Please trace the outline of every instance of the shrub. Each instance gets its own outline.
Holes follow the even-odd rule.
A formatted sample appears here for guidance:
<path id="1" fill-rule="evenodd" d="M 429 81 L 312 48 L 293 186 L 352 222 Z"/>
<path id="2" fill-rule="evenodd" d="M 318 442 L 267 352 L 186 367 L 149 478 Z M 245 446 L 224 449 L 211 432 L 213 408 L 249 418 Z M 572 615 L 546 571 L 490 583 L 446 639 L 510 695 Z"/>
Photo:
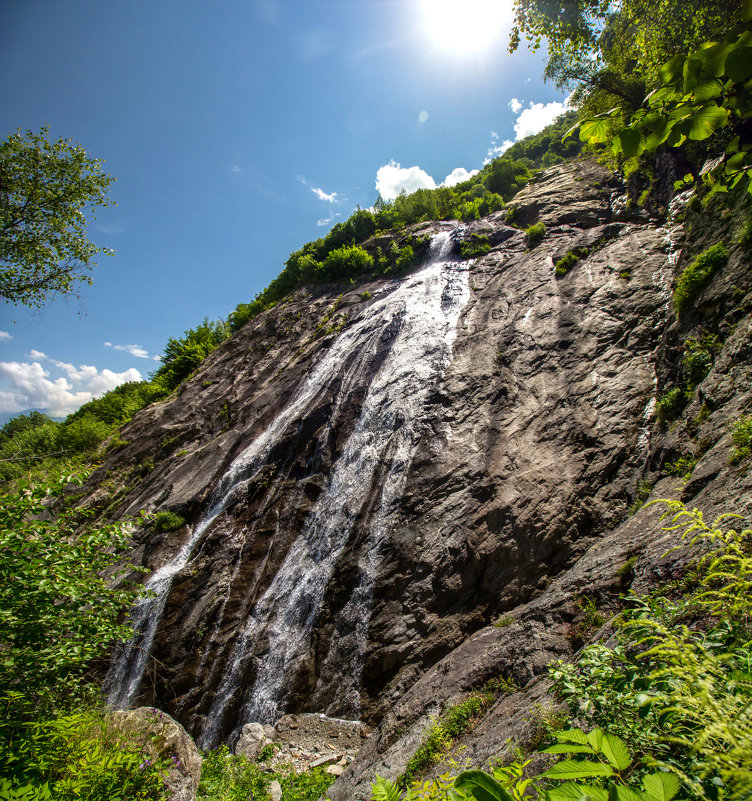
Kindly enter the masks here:
<path id="1" fill-rule="evenodd" d="M 360 298 L 361 296 L 361 300 L 365 301 L 370 299 L 372 297 L 372 293 L 371 292 L 366 290 L 367 291 L 362 292 Z"/>
<path id="2" fill-rule="evenodd" d="M 470 259 L 477 258 L 490 252 L 491 246 L 487 236 L 482 234 L 472 233 L 468 241 L 461 243 L 460 252 L 463 259 Z"/>
<path id="3" fill-rule="evenodd" d="M 686 405 L 688 399 L 686 391 L 680 387 L 673 387 L 664 393 L 658 400 L 656 406 L 656 416 L 660 424 L 678 417 Z"/>
<path id="4" fill-rule="evenodd" d="M 749 416 L 741 418 L 734 423 L 732 431 L 732 439 L 735 446 L 729 461 L 733 464 L 737 463 L 748 457 L 752 451 L 752 416 Z"/>
<path id="5" fill-rule="evenodd" d="M 546 231 L 545 226 L 541 221 L 528 227 L 525 232 L 525 242 L 528 248 L 532 249 L 538 245 L 545 236 Z"/>
<path id="6" fill-rule="evenodd" d="M 580 259 L 580 258 L 575 251 L 570 251 L 563 257 L 556 262 L 555 267 L 555 275 L 561 277 L 567 274 L 567 273 Z"/>
<path id="7" fill-rule="evenodd" d="M 708 282 L 714 273 L 726 264 L 728 257 L 728 252 L 722 243 L 717 243 L 702 253 L 688 266 L 684 270 L 679 277 L 674 291 L 673 300 L 677 316 L 681 316 L 695 299 L 701 290 Z"/>
<path id="8" fill-rule="evenodd" d="M 5 784 L 0 779 L 0 798 L 39 801 L 53 798 L 57 801 L 109 801 L 137 799 L 141 801 L 165 801 L 172 797 L 163 780 L 167 767 L 166 763 L 154 763 L 134 744 L 128 735 L 116 727 L 102 710 L 85 709 L 75 713 L 48 719 L 23 721 L 14 728 L 12 738 L 0 738 L 0 771 L 5 778 Z"/>
<path id="9" fill-rule="evenodd" d="M 170 532 L 184 526 L 186 522 L 184 518 L 177 514 L 170 511 L 159 511 L 154 517 L 152 528 L 155 533 Z"/>
<path id="10" fill-rule="evenodd" d="M 129 627 L 118 623 L 119 614 L 137 598 L 139 590 L 128 586 L 115 588 L 112 581 L 127 572 L 124 567 L 108 578 L 104 578 L 106 570 L 116 564 L 129 541 L 127 524 L 114 524 L 80 527 L 90 513 L 63 505 L 63 493 L 70 482 L 67 478 L 44 486 L 20 482 L 16 489 L 0 493 L 0 622 L 0 688 L 23 693 L 34 708 L 79 698 L 91 659 L 103 655 L 115 640 L 128 638 L 132 632 Z M 50 511 L 51 500 L 57 500 L 57 506 Z"/>

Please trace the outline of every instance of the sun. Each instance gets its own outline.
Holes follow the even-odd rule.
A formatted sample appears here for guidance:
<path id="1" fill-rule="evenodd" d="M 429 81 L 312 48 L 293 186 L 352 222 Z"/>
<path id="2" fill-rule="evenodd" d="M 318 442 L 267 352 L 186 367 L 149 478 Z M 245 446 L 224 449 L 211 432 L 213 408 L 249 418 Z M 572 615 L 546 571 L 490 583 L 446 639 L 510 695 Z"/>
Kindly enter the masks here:
<path id="1" fill-rule="evenodd" d="M 422 0 L 422 9 L 425 26 L 435 46 L 439 49 L 461 55 L 483 52 L 495 44 L 501 45 L 502 34 L 511 27 L 513 12 L 510 0 Z"/>

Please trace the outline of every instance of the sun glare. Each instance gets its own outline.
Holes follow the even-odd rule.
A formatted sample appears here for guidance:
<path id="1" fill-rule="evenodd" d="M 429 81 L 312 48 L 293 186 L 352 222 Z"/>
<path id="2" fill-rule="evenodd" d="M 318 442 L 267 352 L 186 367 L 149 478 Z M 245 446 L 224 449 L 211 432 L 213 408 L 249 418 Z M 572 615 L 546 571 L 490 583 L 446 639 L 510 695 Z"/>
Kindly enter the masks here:
<path id="1" fill-rule="evenodd" d="M 442 50 L 462 55 L 485 51 L 494 43 L 501 45 L 502 34 L 510 28 L 513 16 L 511 2 L 505 0 L 422 0 L 422 6 L 424 21 L 429 34 L 435 45 Z"/>

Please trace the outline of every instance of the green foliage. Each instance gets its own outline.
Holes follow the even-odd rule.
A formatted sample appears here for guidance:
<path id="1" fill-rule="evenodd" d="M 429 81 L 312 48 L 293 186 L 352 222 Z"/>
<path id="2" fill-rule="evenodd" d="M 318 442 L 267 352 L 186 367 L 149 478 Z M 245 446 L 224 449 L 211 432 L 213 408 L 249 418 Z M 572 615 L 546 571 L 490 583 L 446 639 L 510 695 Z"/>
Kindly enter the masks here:
<path id="1" fill-rule="evenodd" d="M 579 256 L 576 249 L 567 253 L 555 263 L 555 275 L 558 277 L 563 277 L 575 265 L 580 261 L 581 256 Z"/>
<path id="2" fill-rule="evenodd" d="M 184 526 L 186 522 L 184 518 L 174 512 L 168 511 L 161 511 L 155 514 L 152 524 L 152 529 L 154 533 L 170 532 Z"/>
<path id="3" fill-rule="evenodd" d="M 675 419 L 680 415 L 686 405 L 688 398 L 685 389 L 678 387 L 673 387 L 665 392 L 658 400 L 656 406 L 656 415 L 659 422 L 662 423 Z"/>
<path id="4" fill-rule="evenodd" d="M 538 245 L 545 236 L 546 231 L 545 226 L 542 222 L 538 222 L 529 226 L 525 232 L 525 243 L 528 248 L 532 249 Z"/>
<path id="5" fill-rule="evenodd" d="M 273 772 L 240 755 L 233 755 L 225 745 L 213 751 L 205 752 L 198 797 L 199 801 L 246 801 L 251 798 L 262 799 L 268 798 L 268 787 L 271 781 L 275 779 L 281 784 L 283 801 L 314 801 L 323 796 L 335 777 L 326 773 L 322 767 L 298 773 L 286 769 L 280 772 Z"/>
<path id="6" fill-rule="evenodd" d="M 216 750 L 204 752 L 201 777 L 198 797 L 207 801 L 245 801 L 249 798 L 266 798 L 270 779 L 257 764 L 239 755 L 233 755 L 225 744 Z"/>
<path id="7" fill-rule="evenodd" d="M 113 254 L 111 250 L 95 246 L 87 237 L 85 212 L 109 204 L 105 196 L 113 179 L 102 171 L 102 160 L 89 158 L 82 146 L 67 139 L 49 140 L 49 129 L 45 125 L 38 134 L 29 130 L 12 134 L 0 145 L 0 296 L 9 302 L 38 308 L 55 296 L 72 294 L 79 282 L 91 283 L 90 269 L 95 266 L 94 257 L 99 253 Z"/>
<path id="8" fill-rule="evenodd" d="M 486 711 L 498 695 L 512 690 L 514 686 L 506 682 L 494 685 L 487 685 L 481 692 L 472 694 L 460 703 L 448 707 L 439 719 L 434 722 L 422 744 L 408 762 L 404 771 L 397 780 L 397 785 L 403 788 L 407 787 L 417 775 L 431 766 L 438 763 L 450 748 L 455 740 L 469 729 Z"/>
<path id="9" fill-rule="evenodd" d="M 635 495 L 635 499 L 629 509 L 630 514 L 634 514 L 642 507 L 652 491 L 652 485 L 649 481 L 641 480 L 637 482 Z"/>
<path id="10" fill-rule="evenodd" d="M 461 244 L 460 252 L 463 259 L 473 259 L 484 255 L 490 251 L 491 247 L 487 236 L 482 234 L 472 233 L 469 240 Z"/>
<path id="11" fill-rule="evenodd" d="M 734 444 L 734 449 L 729 460 L 733 464 L 740 462 L 748 457 L 752 451 L 752 416 L 740 417 L 733 425 L 732 432 L 732 440 Z"/>
<path id="12" fill-rule="evenodd" d="M 575 665 L 555 665 L 551 671 L 559 691 L 579 718 L 619 736 L 633 752 L 650 756 L 644 760 L 676 775 L 697 798 L 747 799 L 752 788 L 752 672 L 750 668 L 750 623 L 752 619 L 752 559 L 748 545 L 752 532 L 721 528 L 727 514 L 706 525 L 701 511 L 686 509 L 680 502 L 666 502 L 668 509 L 663 518 L 671 521 L 666 529 L 679 531 L 691 547 L 702 545 L 692 580 L 685 587 L 686 594 L 673 601 L 664 595 L 631 596 L 615 646 L 593 645 L 584 649 Z M 637 772 L 644 776 L 643 766 Z"/>
<path id="13" fill-rule="evenodd" d="M 230 326 L 223 321 L 210 321 L 206 317 L 203 322 L 195 328 L 186 330 L 182 338 L 169 338 L 163 351 L 162 364 L 155 374 L 155 384 L 170 390 L 175 388 L 201 365 L 206 357 L 231 335 Z"/>
<path id="14" fill-rule="evenodd" d="M 138 597 L 139 590 L 128 586 L 115 588 L 103 574 L 118 562 L 129 541 L 127 524 L 82 525 L 90 515 L 85 510 L 67 507 L 63 495 L 72 480 L 65 477 L 54 484 L 43 486 L 20 482 L 17 488 L 0 493 L 0 674 L 0 690 L 22 692 L 36 706 L 67 702 L 80 696 L 91 660 L 103 654 L 113 642 L 130 637 L 130 628 L 118 622 L 120 614 Z M 51 501 L 58 501 L 52 511 L 44 515 Z M 128 569 L 121 566 L 115 576 L 122 576 Z M 5 718 L 3 725 L 13 725 Z"/>
<path id="15" fill-rule="evenodd" d="M 729 30 L 735 14 L 731 14 L 714 27 L 713 32 L 720 38 L 700 44 L 684 42 L 672 52 L 672 57 L 656 70 L 655 89 L 646 96 L 641 108 L 617 106 L 582 122 L 580 137 L 596 144 L 611 142 L 611 152 L 627 159 L 654 152 L 661 147 L 681 147 L 688 143 L 712 141 L 722 149 L 720 155 L 707 162 L 698 174 L 710 189 L 707 200 L 717 192 L 727 192 L 746 178 L 748 191 L 752 193 L 752 144 L 746 122 L 752 115 L 748 82 L 752 77 L 752 9 L 747 2 L 741 15 L 745 21 Z M 694 181 L 696 175 L 691 171 L 676 185 L 685 186 Z"/>
<path id="16" fill-rule="evenodd" d="M 168 765 L 154 762 L 133 743 L 129 735 L 116 727 L 103 712 L 93 709 L 51 718 L 35 719 L 21 723 L 15 728 L 13 739 L 0 739 L 0 771 L 4 778 L 0 782 L 0 798 L 66 801 L 166 801 L 171 797 L 163 780 Z M 22 699 L 15 698 L 14 703 L 18 706 Z"/>
<path id="17" fill-rule="evenodd" d="M 674 291 L 673 300 L 677 316 L 681 316 L 689 307 L 701 290 L 705 286 L 712 276 L 716 272 L 725 265 L 728 259 L 728 253 L 722 243 L 717 243 L 699 255 L 691 264 L 687 266 L 679 277 Z"/>
<path id="18" fill-rule="evenodd" d="M 596 598 L 589 596 L 584 596 L 575 600 L 575 605 L 581 613 L 581 618 L 573 632 L 576 637 L 583 640 L 588 638 L 603 626 L 605 622 L 605 618 L 602 613 L 598 611 Z"/>
<path id="19" fill-rule="evenodd" d="M 0 431 L 0 482 L 18 478 L 33 470 L 41 475 L 70 463 L 72 459 L 90 457 L 105 439 L 131 418 L 136 412 L 165 395 L 165 389 L 154 382 L 143 381 L 126 383 L 85 404 L 61 423 L 54 421 L 45 415 L 35 412 L 13 418 Z"/>
<path id="20" fill-rule="evenodd" d="M 678 457 L 672 462 L 665 465 L 665 471 L 678 477 L 687 482 L 699 460 L 699 457 L 688 455 Z"/>
<path id="21" fill-rule="evenodd" d="M 360 298 L 361 296 L 361 300 L 365 301 L 370 299 L 372 297 L 372 293 L 371 292 L 366 290 L 367 291 L 362 292 Z"/>

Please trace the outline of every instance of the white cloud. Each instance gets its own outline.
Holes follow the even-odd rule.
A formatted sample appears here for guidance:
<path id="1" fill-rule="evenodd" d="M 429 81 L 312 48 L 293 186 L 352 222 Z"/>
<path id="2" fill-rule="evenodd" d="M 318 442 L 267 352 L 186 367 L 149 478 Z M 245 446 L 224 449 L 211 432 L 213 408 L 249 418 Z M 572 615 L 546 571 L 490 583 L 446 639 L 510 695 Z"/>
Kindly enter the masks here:
<path id="1" fill-rule="evenodd" d="M 232 173 L 238 174 L 242 172 L 242 169 L 238 163 L 232 165 L 231 170 Z"/>
<path id="2" fill-rule="evenodd" d="M 457 167 L 443 180 L 442 186 L 448 186 L 450 187 L 467 180 L 479 173 L 479 170 L 468 171 L 462 167 Z"/>
<path id="3" fill-rule="evenodd" d="M 536 103 L 531 102 L 527 108 L 521 111 L 514 126 L 517 142 L 529 135 L 538 133 L 569 108 L 566 100 L 562 102 Z"/>
<path id="4" fill-rule="evenodd" d="M 7 341 L 13 339 L 12 335 L 8 332 L 7 332 L 0 330 L 0 341 Z"/>
<path id="5" fill-rule="evenodd" d="M 508 106 L 514 114 L 518 114 L 523 107 L 521 102 L 517 98 L 513 98 L 509 101 Z"/>
<path id="6" fill-rule="evenodd" d="M 136 344 L 118 345 L 114 345 L 110 342 L 104 342 L 104 345 L 113 349 L 126 352 L 137 358 L 150 359 L 157 361 L 161 360 L 160 356 L 151 356 L 146 349 L 141 346 Z"/>
<path id="7" fill-rule="evenodd" d="M 389 201 L 394 199 L 403 191 L 409 194 L 421 188 L 436 189 L 435 180 L 423 170 L 417 166 L 402 168 L 399 163 L 392 161 L 390 163 L 379 168 L 376 177 L 376 188 L 383 199 Z"/>
<path id="8" fill-rule="evenodd" d="M 333 192 L 329 195 L 320 188 L 316 187 L 311 187 L 312 192 L 321 200 L 331 203 L 335 202 L 338 196 L 336 192 Z"/>
<path id="9" fill-rule="evenodd" d="M 325 226 L 331 224 L 335 218 L 341 216 L 339 213 L 332 213 L 330 216 L 317 220 L 317 226 Z"/>
<path id="10" fill-rule="evenodd" d="M 137 369 L 131 368 L 121 373 L 116 373 L 108 369 L 98 370 L 95 366 L 81 365 L 77 368 L 71 364 L 48 358 L 41 352 L 32 349 L 29 355 L 33 362 L 0 362 L 0 378 L 6 386 L 0 390 L 0 413 L 13 414 L 32 408 L 43 410 L 54 417 L 64 417 L 76 410 L 83 404 L 128 381 L 138 381 L 143 378 Z M 48 361 L 59 375 L 53 375 L 53 370 L 44 368 L 41 363 L 42 359 Z"/>
<path id="11" fill-rule="evenodd" d="M 427 110 L 423 110 L 419 112 L 418 119 L 419 123 L 423 124 L 423 123 L 427 122 L 429 116 Z"/>

